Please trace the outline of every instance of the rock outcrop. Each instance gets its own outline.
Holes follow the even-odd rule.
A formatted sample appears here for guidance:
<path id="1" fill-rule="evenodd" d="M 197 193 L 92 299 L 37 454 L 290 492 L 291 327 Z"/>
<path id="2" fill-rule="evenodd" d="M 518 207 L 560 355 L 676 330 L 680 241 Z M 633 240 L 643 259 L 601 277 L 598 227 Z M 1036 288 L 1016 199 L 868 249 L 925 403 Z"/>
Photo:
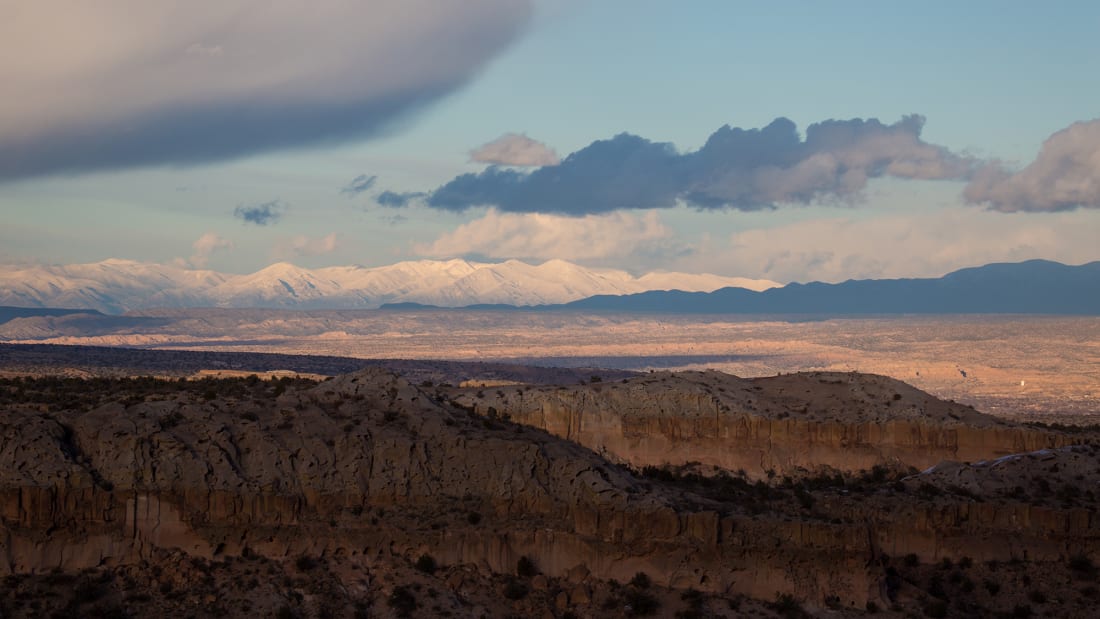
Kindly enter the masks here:
<path id="1" fill-rule="evenodd" d="M 520 557 L 532 557 L 547 578 L 567 579 L 581 571 L 587 578 L 626 581 L 642 571 L 659 585 L 768 600 L 789 593 L 813 606 L 890 604 L 886 557 L 915 554 L 924 562 L 948 559 L 1062 561 L 1075 552 L 1097 556 L 1100 537 L 1095 494 L 1048 503 L 967 482 L 966 489 L 934 474 L 857 488 L 772 487 L 726 476 L 719 493 L 679 480 L 643 478 L 589 449 L 537 429 L 475 414 L 447 402 L 447 394 L 420 388 L 380 370 L 367 370 L 304 388 L 246 380 L 156 384 L 156 389 L 84 405 L 22 395 L 0 413 L 0 574 L 33 574 L 145 563 L 169 551 L 205 560 L 251 556 L 284 562 L 300 556 L 337 557 L 368 570 L 429 554 L 443 565 L 473 565 L 486 574 L 513 572 Z M 870 403 L 888 400 L 909 429 L 849 434 L 859 424 L 829 431 L 778 418 L 781 398 L 768 384 L 707 374 L 661 375 L 578 390 L 506 392 L 497 401 L 528 403 L 544 417 L 547 430 L 581 440 L 604 426 L 621 433 L 622 445 L 687 454 L 694 443 L 701 462 L 720 440 L 750 442 L 767 431 L 776 466 L 804 466 L 810 456 L 837 463 L 846 448 L 870 464 L 889 454 L 977 453 L 987 443 L 990 451 L 1063 442 L 1067 438 L 1008 427 L 962 407 L 921 399 L 920 392 L 876 378 L 844 375 L 812 377 L 819 384 L 867 393 L 863 424 L 878 424 Z M 756 416 L 758 426 L 744 425 L 732 407 L 739 402 L 775 416 Z M 1100 461 L 1095 449 L 1051 451 L 1057 457 Z M 1052 471 L 1058 489 L 1083 464 Z M 799 454 L 795 438 L 820 446 L 807 457 Z M 976 467 L 970 474 L 975 480 L 1001 469 Z M 792 377 L 775 388 L 812 384 Z M 576 409 L 554 408 L 550 402 L 576 403 Z M 738 463 L 717 454 L 713 464 Z M 527 408 L 507 408 L 517 420 Z M 662 382 L 692 386 L 677 391 Z"/>
<path id="2" fill-rule="evenodd" d="M 579 443 L 614 460 L 638 467 L 697 463 L 731 471 L 741 470 L 754 479 L 777 475 L 798 475 L 826 471 L 857 472 L 877 466 L 924 469 L 945 460 L 972 461 L 1070 444 L 1077 438 L 1003 421 L 960 404 L 946 402 L 889 377 L 854 373 L 814 372 L 748 380 L 710 370 L 706 372 L 659 372 L 618 382 L 598 382 L 581 386 L 506 386 L 493 389 L 458 389 L 452 396 L 457 404 L 484 415 L 501 415 Z"/>

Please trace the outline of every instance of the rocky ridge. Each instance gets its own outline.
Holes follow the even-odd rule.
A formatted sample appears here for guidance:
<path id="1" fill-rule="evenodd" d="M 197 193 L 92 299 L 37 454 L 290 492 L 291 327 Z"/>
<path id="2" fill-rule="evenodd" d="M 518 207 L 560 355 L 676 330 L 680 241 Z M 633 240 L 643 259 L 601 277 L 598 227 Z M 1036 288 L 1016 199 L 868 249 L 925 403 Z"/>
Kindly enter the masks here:
<path id="1" fill-rule="evenodd" d="M 715 371 L 657 372 L 616 381 L 566 386 L 506 386 L 494 389 L 453 390 L 454 403 L 484 415 L 501 415 L 579 443 L 614 460 L 637 467 L 695 463 L 728 471 L 743 471 L 752 479 L 833 471 L 853 473 L 879 466 L 900 470 L 927 468 L 945 460 L 971 461 L 1071 444 L 1078 438 L 1005 421 L 960 404 L 944 401 L 893 378 L 859 373 L 814 372 L 745 379 Z"/>
<path id="2" fill-rule="evenodd" d="M 1074 496 L 1056 494 L 1100 458 L 1095 446 L 1049 449 L 1056 462 L 1041 461 L 1054 497 L 1050 500 L 981 482 L 1001 467 L 972 465 L 965 484 L 934 471 L 895 481 L 881 469 L 863 479 L 826 477 L 753 483 L 735 475 L 699 477 L 677 472 L 639 474 L 575 443 L 493 416 L 478 416 L 451 402 L 446 388 L 417 387 L 382 370 L 370 369 L 311 386 L 299 381 L 147 381 L 143 392 L 121 383 L 7 383 L 0 430 L 0 572 L 13 578 L 163 563 L 166 553 L 208 563 L 253 557 L 285 566 L 304 557 L 325 561 L 353 601 L 378 608 L 399 586 L 392 578 L 425 554 L 443 566 L 441 580 L 470 565 L 448 594 L 514 571 L 523 557 L 531 558 L 547 580 L 549 611 L 601 614 L 597 596 L 610 596 L 609 579 L 625 582 L 644 572 L 657 586 L 733 600 L 744 595 L 767 601 L 782 596 L 812 609 L 910 608 L 924 604 L 918 580 L 899 582 L 900 557 L 913 556 L 915 569 L 941 561 L 1025 561 L 1054 575 L 1066 573 L 1075 556 L 1091 561 L 1100 551 L 1097 497 L 1091 486 Z M 697 407 L 682 409 L 685 420 L 712 420 L 705 389 L 742 387 L 739 396 L 766 410 L 769 421 L 786 422 L 773 400 L 756 394 L 753 381 L 708 375 L 646 376 L 620 385 L 643 392 L 669 380 L 695 385 Z M 948 403 L 925 402 L 928 427 L 958 425 L 1015 438 L 997 423 Z M 689 399 L 668 395 L 666 400 L 636 399 L 639 416 L 660 420 Z M 868 394 L 864 424 L 881 421 L 873 406 L 884 383 L 878 377 L 849 377 Z M 525 602 L 496 600 L 512 612 L 533 611 Z M 889 408 L 916 405 L 918 395 L 906 392 Z M 974 601 L 1010 609 L 1015 597 Z M 788 390 L 802 379 L 784 377 L 772 386 Z M 1035 433 L 1049 443 L 1067 442 L 1056 433 Z M 996 437 L 987 458 L 1003 445 Z"/>

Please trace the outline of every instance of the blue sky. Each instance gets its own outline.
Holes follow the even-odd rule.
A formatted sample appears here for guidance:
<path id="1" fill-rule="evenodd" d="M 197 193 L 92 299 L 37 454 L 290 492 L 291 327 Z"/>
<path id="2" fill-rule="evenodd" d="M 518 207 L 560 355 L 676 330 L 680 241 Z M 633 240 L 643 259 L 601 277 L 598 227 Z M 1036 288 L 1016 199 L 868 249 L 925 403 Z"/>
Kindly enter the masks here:
<path id="1" fill-rule="evenodd" d="M 66 263 L 119 258 L 248 273 L 280 259 L 311 267 L 341 264 L 379 265 L 416 258 L 561 259 L 638 271 L 664 269 L 793 280 L 936 275 L 967 265 L 1040 257 L 1076 263 L 1100 259 L 1100 108 L 1100 87 L 1089 71 L 1100 62 L 1100 8 L 1095 3 L 669 2 L 475 0 L 467 3 L 385 0 L 344 5 L 234 1 L 217 10 L 182 3 L 106 0 L 102 3 L 42 3 L 0 26 L 0 81 L 26 96 L 0 114 L 0 262 Z M 760 130 L 782 116 L 793 121 L 802 140 L 811 124 L 877 118 L 880 122 L 842 125 L 855 138 L 845 147 L 790 144 L 781 163 L 750 161 L 757 151 L 741 145 L 704 167 L 694 155 L 721 126 Z M 471 151 L 489 143 L 513 148 L 498 163 L 515 163 L 515 141 L 494 142 L 507 134 L 523 134 L 566 161 L 556 166 L 497 167 L 471 160 Z M 414 195 L 400 208 L 377 204 L 382 191 Z M 586 147 L 626 132 L 639 139 L 599 150 Z M 340 193 L 358 176 L 375 178 L 366 191 Z M 924 118 L 923 126 L 900 122 L 913 113 Z M 658 160 L 621 171 L 655 152 Z"/>

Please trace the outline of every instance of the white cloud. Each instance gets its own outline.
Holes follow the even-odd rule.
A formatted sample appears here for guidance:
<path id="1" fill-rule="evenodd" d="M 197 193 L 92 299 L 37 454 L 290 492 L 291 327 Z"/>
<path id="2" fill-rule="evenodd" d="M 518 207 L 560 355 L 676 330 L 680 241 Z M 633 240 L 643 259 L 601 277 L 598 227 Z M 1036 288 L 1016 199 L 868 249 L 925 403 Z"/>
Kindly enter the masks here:
<path id="1" fill-rule="evenodd" d="M 987 203 L 992 209 L 1004 212 L 1035 211 L 1059 211 L 1080 208 L 1100 208 L 1100 119 L 1076 123 L 1051 135 L 1044 143 L 1034 162 L 1015 173 L 996 162 L 982 167 L 974 175 L 965 192 L 966 199 L 973 203 Z"/>
<path id="2" fill-rule="evenodd" d="M 512 133 L 506 133 L 500 137 L 470 152 L 470 160 L 476 162 L 513 166 L 523 166 L 527 167 L 556 165 L 561 161 L 556 152 L 542 143 L 520 134 Z"/>
<path id="3" fill-rule="evenodd" d="M 544 260 L 556 258 L 572 261 L 619 259 L 625 261 L 638 256 L 673 255 L 680 249 L 672 230 L 663 224 L 654 210 L 640 215 L 623 212 L 575 217 L 541 214 L 502 213 L 491 208 L 483 217 L 461 225 L 453 231 L 443 234 L 432 243 L 415 246 L 414 251 L 423 256 L 440 258 L 471 255 L 494 259 L 521 259 Z"/>
<path id="4" fill-rule="evenodd" d="M 207 56 L 221 56 L 223 53 L 223 48 L 219 45 L 214 45 L 208 46 L 201 43 L 194 43 L 185 50 L 185 53 L 194 55 Z"/>
<path id="5" fill-rule="evenodd" d="M 773 228 L 748 230 L 732 234 L 725 243 L 712 242 L 701 245 L 692 254 L 673 265 L 676 270 L 697 270 L 783 281 L 842 281 L 846 279 L 910 277 L 936 277 L 956 269 L 996 262 L 1016 262 L 1040 257 L 1075 264 L 1100 259 L 1095 240 L 1100 229 L 1100 214 L 1088 211 L 1001 216 L 963 207 L 955 207 L 913 215 L 892 215 L 862 220 L 843 218 L 805 220 Z"/>
<path id="6" fill-rule="evenodd" d="M 204 268 L 207 264 L 211 255 L 215 252 L 233 248 L 233 243 L 229 240 L 213 232 L 207 232 L 202 235 L 192 244 L 193 254 L 189 260 L 190 265 L 197 268 Z"/>
<path id="7" fill-rule="evenodd" d="M 7 53 L 0 54 L 0 86 L 7 95 L 0 107 L 0 180 L 56 172 L 216 160 L 265 150 L 354 138 L 383 130 L 387 124 L 459 88 L 524 31 L 532 13 L 531 0 L 466 0 L 457 3 L 432 0 L 384 0 L 333 2 L 234 0 L 182 3 L 175 0 L 39 0 L 4 4 L 0 38 Z"/>
<path id="8" fill-rule="evenodd" d="M 322 237 L 311 237 L 303 235 L 297 235 L 280 241 L 276 246 L 274 252 L 275 256 L 281 259 L 293 258 L 307 256 L 317 256 L 332 253 L 337 250 L 340 244 L 337 234 L 334 232 Z"/>

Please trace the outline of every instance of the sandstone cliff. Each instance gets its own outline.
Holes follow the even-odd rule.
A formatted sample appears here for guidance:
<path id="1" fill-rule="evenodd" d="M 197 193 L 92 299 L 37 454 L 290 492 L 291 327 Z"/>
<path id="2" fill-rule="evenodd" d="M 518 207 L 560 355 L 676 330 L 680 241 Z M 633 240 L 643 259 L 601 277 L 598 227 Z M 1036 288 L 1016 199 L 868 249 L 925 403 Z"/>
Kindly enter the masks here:
<path id="1" fill-rule="evenodd" d="M 714 371 L 700 372 L 659 372 L 615 382 L 564 387 L 524 386 L 455 390 L 451 396 L 457 404 L 484 415 L 506 415 L 516 422 L 540 428 L 581 444 L 612 459 L 638 467 L 698 463 L 731 471 L 744 470 L 751 478 L 819 472 L 830 469 L 845 472 L 867 470 L 876 465 L 923 469 L 945 460 L 970 461 L 1070 444 L 1075 438 L 1004 421 L 952 402 L 945 402 L 895 379 L 867 374 L 822 372 L 783 375 L 769 378 L 744 379 Z"/>
<path id="2" fill-rule="evenodd" d="M 1094 494 L 1047 501 L 981 485 L 1001 467 L 967 467 L 967 484 L 934 472 L 890 484 L 771 487 L 728 476 L 721 481 L 643 478 L 581 446 L 537 429 L 480 416 L 448 403 L 446 393 L 422 389 L 383 371 L 367 370 L 304 388 L 248 382 L 157 383 L 153 391 L 110 398 L 38 401 L 24 395 L 0 414 L 0 574 L 19 575 L 139 565 L 171 552 L 206 561 L 252 556 L 285 562 L 304 555 L 342 561 L 350 572 L 376 573 L 428 553 L 444 566 L 474 565 L 482 576 L 512 572 L 521 557 L 532 557 L 547 578 L 566 579 L 581 574 L 578 586 L 645 573 L 659 585 L 768 600 L 787 593 L 813 607 L 899 603 L 889 584 L 889 558 L 915 554 L 922 564 L 948 559 L 1064 562 L 1074 553 L 1097 557 L 1100 534 Z M 820 413 L 800 426 L 780 417 L 782 397 L 736 377 L 688 374 L 573 390 L 513 393 L 517 402 L 538 402 L 549 431 L 582 439 L 593 426 L 586 411 L 608 411 L 595 419 L 622 432 L 623 445 L 645 444 L 650 432 L 666 454 L 670 445 L 700 461 L 719 440 L 751 441 L 766 431 L 776 467 L 807 464 L 800 441 L 810 441 L 827 463 L 840 462 L 846 446 L 869 463 L 890 454 L 976 453 L 989 443 L 991 455 L 1017 444 L 1026 449 L 1069 439 L 1002 425 L 969 409 L 941 403 L 875 377 L 820 376 L 818 385 L 866 391 L 863 424 L 880 423 L 871 403 L 889 401 L 909 430 L 859 434 L 841 427 L 831 433 L 815 427 L 837 422 Z M 1055 489 L 1074 482 L 1077 471 L 1100 460 L 1095 450 L 1050 450 L 1055 459 L 1081 461 L 1047 472 Z M 732 423 L 735 403 L 765 411 L 755 426 Z M 566 595 L 558 610 L 590 608 L 591 592 Z M 558 415 L 547 394 L 579 405 L 579 412 Z M 612 411 L 629 411 L 629 422 L 615 421 Z M 778 386 L 811 384 L 792 378 Z M 13 395 L 30 387 L 8 386 Z"/>

